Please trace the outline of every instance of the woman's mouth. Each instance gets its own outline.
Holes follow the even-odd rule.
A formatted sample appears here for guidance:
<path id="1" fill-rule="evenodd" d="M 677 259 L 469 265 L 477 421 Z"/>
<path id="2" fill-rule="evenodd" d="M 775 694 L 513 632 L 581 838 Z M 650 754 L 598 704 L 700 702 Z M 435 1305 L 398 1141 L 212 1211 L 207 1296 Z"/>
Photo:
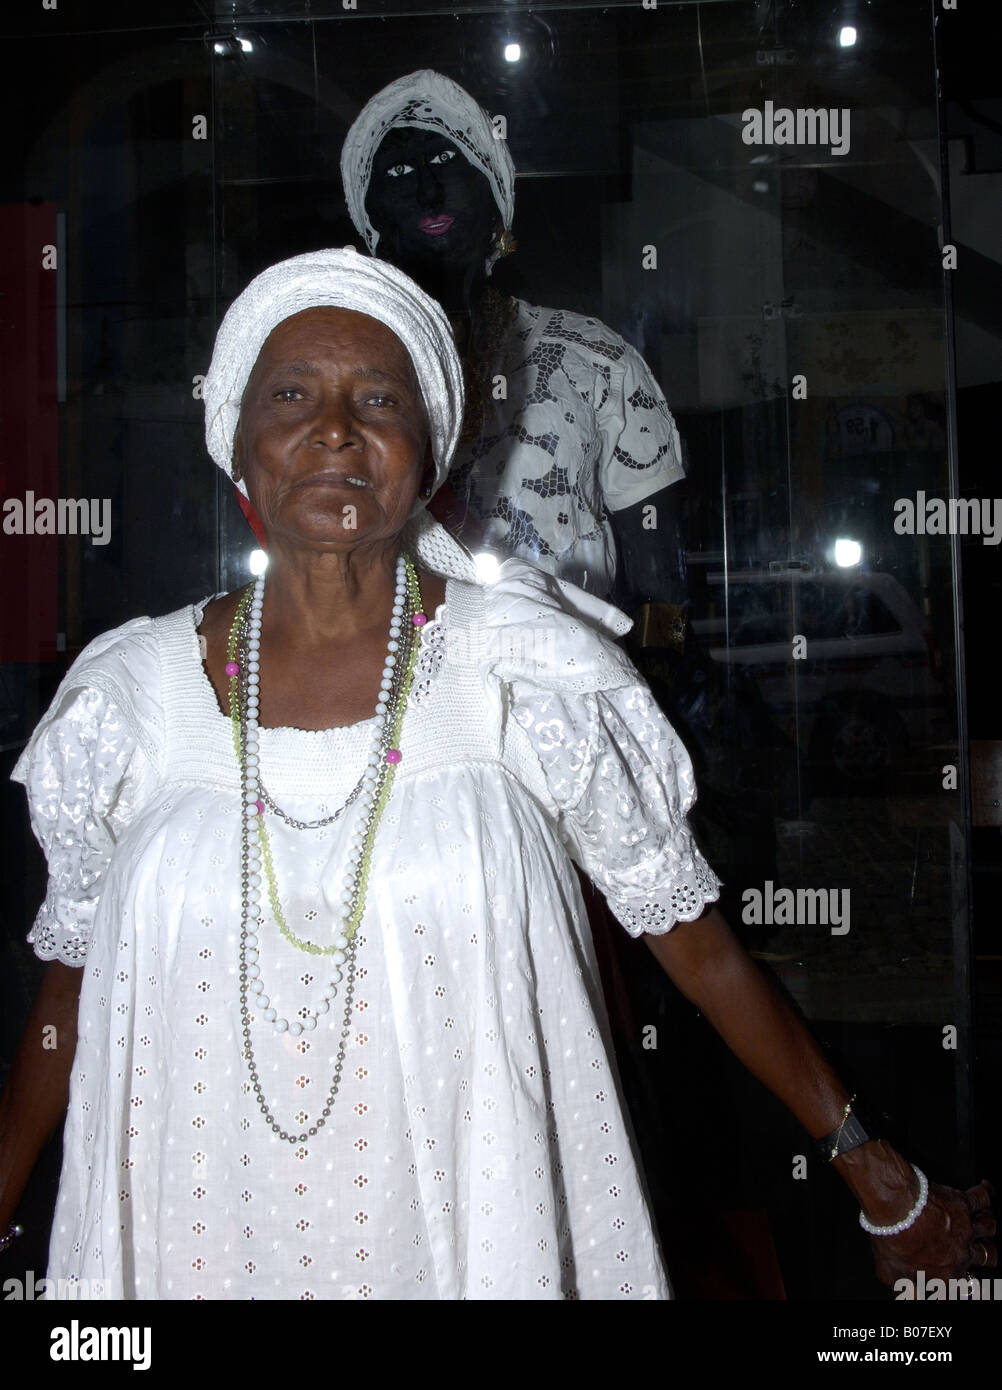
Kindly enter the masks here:
<path id="1" fill-rule="evenodd" d="M 349 487 L 356 489 L 365 488 L 370 486 L 368 481 L 356 475 L 352 475 L 333 473 L 322 473 L 305 478 L 296 484 L 296 488 L 319 486 L 340 488 Z"/>
<path id="2" fill-rule="evenodd" d="M 428 235 L 435 236 L 441 235 L 448 231 L 455 219 L 447 214 L 439 214 L 431 216 L 425 216 L 419 223 L 420 230 Z"/>

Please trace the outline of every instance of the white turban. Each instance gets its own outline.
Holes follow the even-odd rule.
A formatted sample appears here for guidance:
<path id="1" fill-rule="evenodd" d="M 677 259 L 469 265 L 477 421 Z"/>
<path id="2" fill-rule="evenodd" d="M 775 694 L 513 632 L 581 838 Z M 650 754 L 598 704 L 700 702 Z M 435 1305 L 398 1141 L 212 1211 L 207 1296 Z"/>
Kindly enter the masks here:
<path id="1" fill-rule="evenodd" d="M 368 315 L 389 327 L 409 352 L 426 410 L 436 471 L 433 490 L 446 479 L 459 435 L 463 412 L 463 379 L 450 325 L 441 307 L 398 268 L 347 248 L 306 253 L 273 265 L 257 276 L 230 306 L 217 333 L 211 364 L 203 388 L 206 416 L 206 444 L 211 457 L 227 474 L 231 473 L 233 445 L 244 390 L 264 342 L 275 327 L 298 312 L 317 307 L 340 307 Z M 242 480 L 236 484 L 246 497 L 246 488 Z"/>
<path id="2" fill-rule="evenodd" d="M 515 170 L 505 139 L 496 138 L 490 116 L 454 81 L 434 71 L 426 69 L 410 73 L 385 87 L 369 100 L 349 130 L 341 152 L 341 170 L 348 210 L 355 228 L 364 239 L 370 252 L 375 252 L 379 236 L 369 220 L 365 207 L 375 155 L 388 129 L 410 127 L 437 132 L 457 146 L 469 162 L 487 177 L 507 231 L 513 224 Z M 486 261 L 488 274 L 501 251 L 496 246 Z"/>

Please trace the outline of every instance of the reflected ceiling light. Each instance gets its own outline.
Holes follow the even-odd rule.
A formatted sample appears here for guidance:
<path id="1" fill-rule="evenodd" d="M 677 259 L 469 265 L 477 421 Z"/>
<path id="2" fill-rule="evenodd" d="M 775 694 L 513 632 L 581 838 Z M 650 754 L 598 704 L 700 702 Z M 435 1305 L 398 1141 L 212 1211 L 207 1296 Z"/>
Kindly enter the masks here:
<path id="1" fill-rule="evenodd" d="M 760 179 L 753 180 L 752 187 L 753 191 L 760 193 L 767 193 L 769 190 L 769 183 Z"/>
<path id="2" fill-rule="evenodd" d="M 857 541 L 846 538 L 840 538 L 835 541 L 834 550 L 834 556 L 836 564 L 841 567 L 850 567 L 859 563 L 862 557 L 862 547 Z"/>
<path id="3" fill-rule="evenodd" d="M 518 62 L 521 56 L 521 46 L 517 43 L 507 43 L 504 48 L 504 57 L 506 61 L 511 63 Z"/>
<path id="4" fill-rule="evenodd" d="M 855 45 L 857 41 L 857 31 L 855 27 L 851 25 L 843 25 L 839 32 L 838 41 L 840 47 L 845 48 Z"/>
<path id="5" fill-rule="evenodd" d="M 216 55 L 231 58 L 237 56 L 241 51 L 245 53 L 253 51 L 253 42 L 248 38 L 239 36 L 234 33 L 215 33 L 206 35 L 205 40 L 208 44 L 211 40 L 212 50 Z"/>
<path id="6" fill-rule="evenodd" d="M 482 552 L 474 555 L 475 572 L 477 581 L 482 584 L 493 584 L 497 580 L 501 566 L 496 556 L 488 552 Z"/>
<path id="7" fill-rule="evenodd" d="M 264 573 L 268 566 L 268 557 L 265 551 L 261 549 L 255 549 L 251 551 L 248 562 L 248 566 L 252 575 L 258 576 Z"/>

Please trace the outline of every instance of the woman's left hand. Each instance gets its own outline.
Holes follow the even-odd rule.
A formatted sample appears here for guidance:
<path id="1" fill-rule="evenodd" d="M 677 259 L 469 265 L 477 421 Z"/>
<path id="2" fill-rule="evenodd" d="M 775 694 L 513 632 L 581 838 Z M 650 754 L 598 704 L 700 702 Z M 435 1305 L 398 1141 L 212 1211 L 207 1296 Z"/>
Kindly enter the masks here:
<path id="1" fill-rule="evenodd" d="M 923 1271 L 927 1283 L 934 1278 L 945 1280 L 963 1278 L 969 1273 L 975 1276 L 997 1266 L 996 1225 L 991 1208 L 993 1190 L 989 1182 L 983 1181 L 965 1192 L 930 1183 L 927 1205 L 920 1216 L 909 1229 L 895 1236 L 871 1236 L 877 1278 L 891 1286 L 901 1279 L 914 1280 L 919 1270 Z"/>

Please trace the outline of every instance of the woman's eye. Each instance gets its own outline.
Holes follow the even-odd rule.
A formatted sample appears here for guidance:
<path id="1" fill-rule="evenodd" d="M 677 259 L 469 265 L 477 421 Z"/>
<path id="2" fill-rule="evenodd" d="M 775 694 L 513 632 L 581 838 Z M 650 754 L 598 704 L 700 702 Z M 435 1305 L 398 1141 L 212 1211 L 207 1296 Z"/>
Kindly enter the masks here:
<path id="1" fill-rule="evenodd" d="M 402 162 L 389 167 L 386 171 L 388 177 L 396 178 L 413 171 L 413 166 Z"/>
<path id="2" fill-rule="evenodd" d="M 365 404 L 371 404 L 381 407 L 392 406 L 396 405 L 396 398 L 383 394 L 379 394 L 365 398 Z"/>
<path id="3" fill-rule="evenodd" d="M 274 399 L 282 401 L 287 401 L 292 398 L 298 399 L 302 398 L 301 392 L 296 388 L 282 388 L 274 393 Z"/>
<path id="4" fill-rule="evenodd" d="M 456 157 L 456 151 L 446 148 L 430 159 L 430 163 L 445 164 Z"/>

